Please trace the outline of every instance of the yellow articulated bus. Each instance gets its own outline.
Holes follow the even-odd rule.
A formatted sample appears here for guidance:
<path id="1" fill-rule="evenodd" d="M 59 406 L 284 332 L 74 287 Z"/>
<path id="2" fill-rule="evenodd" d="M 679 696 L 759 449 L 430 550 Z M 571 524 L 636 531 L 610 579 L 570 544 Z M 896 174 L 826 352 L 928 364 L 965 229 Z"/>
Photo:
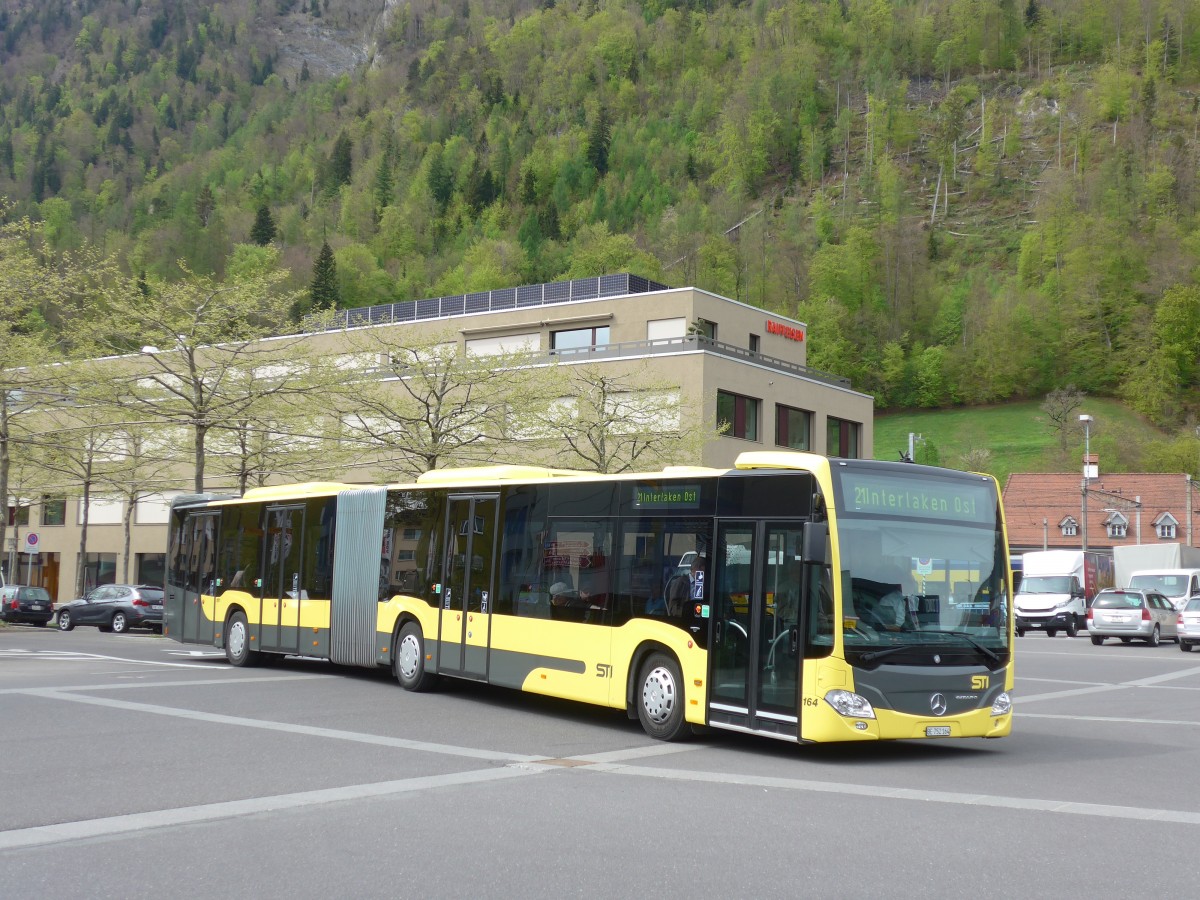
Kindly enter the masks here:
<path id="1" fill-rule="evenodd" d="M 673 468 L 653 473 L 602 475 L 518 466 L 435 470 L 408 484 L 377 486 L 319 483 L 255 489 L 238 499 L 196 494 L 175 500 L 169 538 L 165 632 L 178 641 L 222 647 L 233 666 L 251 666 L 269 654 L 307 656 L 349 665 L 388 667 L 406 690 L 427 691 L 442 677 L 465 678 L 624 710 L 657 739 L 671 740 L 699 727 L 728 729 L 797 742 L 1005 736 L 1011 729 L 1013 623 L 1007 542 L 998 488 L 992 477 L 903 463 L 840 459 L 791 452 L 743 453 L 733 469 Z"/>

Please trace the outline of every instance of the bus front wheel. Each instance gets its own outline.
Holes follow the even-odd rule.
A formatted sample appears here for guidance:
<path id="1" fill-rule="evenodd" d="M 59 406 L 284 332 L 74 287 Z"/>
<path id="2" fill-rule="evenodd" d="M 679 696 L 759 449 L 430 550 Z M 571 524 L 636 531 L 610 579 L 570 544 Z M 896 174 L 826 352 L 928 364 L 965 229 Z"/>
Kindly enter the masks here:
<path id="1" fill-rule="evenodd" d="M 393 660 L 393 671 L 400 685 L 407 690 L 417 692 L 429 691 L 436 684 L 437 676 L 426 668 L 422 633 L 420 627 L 414 622 L 410 621 L 403 626 L 398 639 Z"/>
<path id="2" fill-rule="evenodd" d="M 242 612 L 237 610 L 230 618 L 227 624 L 225 636 L 225 653 L 230 664 L 237 667 L 250 667 L 258 665 L 261 661 L 261 653 L 251 649 L 250 635 L 246 615 Z"/>
<path id="3" fill-rule="evenodd" d="M 657 652 L 650 655 L 643 666 L 639 680 L 639 694 L 637 698 L 639 719 L 645 731 L 653 738 L 665 741 L 677 740 L 686 730 L 684 710 L 683 681 L 678 664 L 672 656 L 661 652 Z"/>

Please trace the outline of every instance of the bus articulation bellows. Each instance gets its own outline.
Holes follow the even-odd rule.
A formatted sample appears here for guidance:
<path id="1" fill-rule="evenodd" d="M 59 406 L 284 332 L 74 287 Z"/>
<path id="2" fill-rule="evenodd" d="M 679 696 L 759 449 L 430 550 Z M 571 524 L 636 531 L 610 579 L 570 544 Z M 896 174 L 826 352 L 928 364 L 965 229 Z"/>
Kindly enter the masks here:
<path id="1" fill-rule="evenodd" d="M 435 470 L 408 484 L 378 486 L 320 483 L 254 489 L 239 499 L 195 494 L 174 501 L 169 537 L 164 631 L 177 641 L 220 646 L 233 666 L 252 666 L 268 654 L 309 656 L 348 665 L 388 667 L 407 690 L 428 690 L 442 677 L 463 678 L 625 710 L 653 737 L 670 741 L 700 726 L 736 730 L 797 742 L 1004 736 L 1011 732 L 1012 646 L 1011 577 L 1000 494 L 992 477 L 902 463 L 839 459 L 789 452 L 743 453 L 732 470 L 680 467 L 653 473 L 602 475 L 520 466 Z"/>

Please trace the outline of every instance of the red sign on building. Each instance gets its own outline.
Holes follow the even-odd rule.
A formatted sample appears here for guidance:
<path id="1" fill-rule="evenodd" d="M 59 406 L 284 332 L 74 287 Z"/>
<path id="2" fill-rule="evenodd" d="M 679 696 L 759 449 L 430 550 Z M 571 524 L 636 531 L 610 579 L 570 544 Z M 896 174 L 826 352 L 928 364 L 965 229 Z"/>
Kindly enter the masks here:
<path id="1" fill-rule="evenodd" d="M 798 342 L 803 342 L 805 338 L 805 333 L 804 329 L 791 326 L 768 319 L 766 323 L 766 329 L 768 333 L 780 335 L 790 340 Z"/>

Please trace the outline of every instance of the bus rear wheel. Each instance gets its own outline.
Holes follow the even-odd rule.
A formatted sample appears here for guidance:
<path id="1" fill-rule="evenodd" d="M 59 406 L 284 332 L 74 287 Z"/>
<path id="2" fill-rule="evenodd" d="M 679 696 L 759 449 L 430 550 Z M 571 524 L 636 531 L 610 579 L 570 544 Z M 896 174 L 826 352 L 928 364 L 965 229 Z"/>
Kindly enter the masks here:
<path id="1" fill-rule="evenodd" d="M 260 664 L 262 657 L 260 652 L 251 649 L 249 629 L 245 613 L 238 611 L 232 615 L 228 621 L 225 634 L 225 653 L 230 664 L 237 667 L 251 667 Z"/>
<path id="2" fill-rule="evenodd" d="M 639 719 L 646 733 L 653 738 L 665 741 L 678 740 L 687 730 L 684 713 L 683 681 L 677 661 L 667 653 L 657 652 L 650 655 L 641 669 L 637 702 Z"/>
<path id="3" fill-rule="evenodd" d="M 403 626 L 399 634 L 393 659 L 393 671 L 400 685 L 407 690 L 415 692 L 423 692 L 432 689 L 437 681 L 437 675 L 426 668 L 422 633 L 419 625 L 410 621 Z"/>

